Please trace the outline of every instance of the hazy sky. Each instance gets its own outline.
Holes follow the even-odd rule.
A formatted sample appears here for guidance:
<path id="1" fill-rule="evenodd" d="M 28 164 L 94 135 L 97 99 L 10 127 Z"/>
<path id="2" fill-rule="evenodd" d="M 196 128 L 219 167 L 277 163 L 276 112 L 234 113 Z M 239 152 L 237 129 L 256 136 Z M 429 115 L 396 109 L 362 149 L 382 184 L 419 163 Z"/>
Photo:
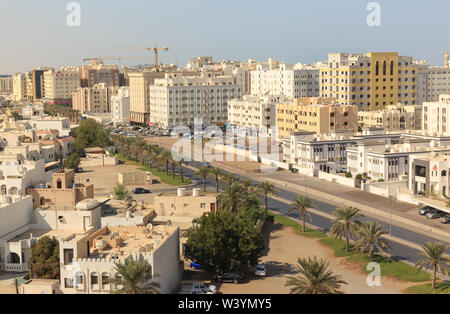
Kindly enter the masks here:
<path id="1" fill-rule="evenodd" d="M 65 7 L 72 0 L 0 0 L 0 74 L 29 70 L 34 67 L 43 66 L 80 65 L 82 58 L 106 56 L 143 56 L 146 52 L 111 49 L 118 46 L 151 46 L 156 43 L 171 48 L 160 61 L 185 65 L 189 57 L 204 55 L 220 59 L 245 60 L 252 58 L 261 61 L 271 57 L 290 63 L 302 62 L 307 64 L 326 59 L 329 52 L 399 51 L 403 55 L 409 55 L 419 59 L 426 59 L 433 65 L 442 65 L 444 51 L 450 48 L 450 0 L 377 0 L 381 7 L 381 27 L 369 27 L 366 22 L 368 0 L 184 0 L 78 0 L 81 6 L 81 27 L 69 27 L 66 23 L 68 12 Z M 130 63 L 151 63 L 152 59 L 135 61 Z"/>

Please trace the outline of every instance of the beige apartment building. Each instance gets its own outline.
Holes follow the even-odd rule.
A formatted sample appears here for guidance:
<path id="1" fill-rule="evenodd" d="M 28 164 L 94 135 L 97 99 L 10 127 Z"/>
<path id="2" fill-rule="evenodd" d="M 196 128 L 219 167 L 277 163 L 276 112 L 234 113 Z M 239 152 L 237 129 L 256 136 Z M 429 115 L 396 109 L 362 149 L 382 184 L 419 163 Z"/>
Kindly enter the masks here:
<path id="1" fill-rule="evenodd" d="M 414 62 L 413 57 L 399 56 L 397 52 L 372 52 L 365 54 L 333 53 L 329 54 L 327 64 L 321 68 L 320 73 L 321 97 L 335 97 L 337 102 L 342 104 L 355 105 L 361 110 L 380 110 L 389 105 L 394 105 L 399 102 L 405 105 L 413 105 L 417 104 L 418 67 Z"/>
<path id="2" fill-rule="evenodd" d="M 18 102 L 26 100 L 27 91 L 25 74 L 20 73 L 18 73 L 14 75 L 13 80 L 13 87 L 14 101 Z"/>
<path id="3" fill-rule="evenodd" d="M 358 111 L 358 122 L 360 127 L 367 128 L 384 128 L 385 131 L 390 132 L 412 130 L 420 130 L 422 127 L 421 121 L 422 113 L 422 106 L 418 105 L 413 105 L 403 106 L 402 104 L 398 103 L 399 104 L 386 106 L 386 109 L 374 111 Z"/>
<path id="4" fill-rule="evenodd" d="M 150 122 L 150 85 L 153 84 L 156 78 L 163 78 L 166 74 L 162 72 L 135 72 L 133 73 L 128 73 L 130 88 L 129 92 L 130 96 L 130 121 L 138 123 L 146 123 Z"/>
<path id="5" fill-rule="evenodd" d="M 347 130 L 352 130 L 357 131 L 358 127 L 358 107 L 355 105 L 341 105 L 337 104 L 335 99 L 331 98 L 305 97 L 307 98 L 297 98 L 292 102 L 276 104 L 276 124 L 278 131 L 278 135 L 280 139 L 287 138 L 294 132 L 314 132 L 318 134 L 326 134 L 332 131 Z"/>
<path id="6" fill-rule="evenodd" d="M 74 68 L 64 68 L 60 70 L 49 70 L 44 73 L 44 80 L 45 98 L 47 102 L 53 104 L 72 105 L 72 93 L 76 91 L 81 86 L 80 81 L 80 73 L 78 69 Z"/>
<path id="7" fill-rule="evenodd" d="M 78 88 L 76 92 L 72 93 L 72 108 L 79 111 L 81 113 L 106 113 L 111 112 L 110 103 L 112 96 L 117 95 L 118 87 L 109 86 L 105 83 L 100 83 L 90 87 L 83 88 L 85 87 Z"/>
<path id="8" fill-rule="evenodd" d="M 448 113 L 450 113 L 450 95 L 441 95 L 438 102 L 423 102 L 423 132 L 428 135 L 441 136 L 450 136 L 450 119 L 446 119 L 449 117 Z"/>
<path id="9" fill-rule="evenodd" d="M 0 94 L 9 94 L 13 93 L 13 77 L 10 75 L 0 75 Z"/>
<path id="10" fill-rule="evenodd" d="M 120 87 L 120 72 L 117 65 L 105 65 L 102 60 L 93 60 L 89 66 L 80 66 L 80 71 L 81 87 L 93 87 L 98 84 L 103 83 L 107 84 L 109 86 L 113 86 Z"/>

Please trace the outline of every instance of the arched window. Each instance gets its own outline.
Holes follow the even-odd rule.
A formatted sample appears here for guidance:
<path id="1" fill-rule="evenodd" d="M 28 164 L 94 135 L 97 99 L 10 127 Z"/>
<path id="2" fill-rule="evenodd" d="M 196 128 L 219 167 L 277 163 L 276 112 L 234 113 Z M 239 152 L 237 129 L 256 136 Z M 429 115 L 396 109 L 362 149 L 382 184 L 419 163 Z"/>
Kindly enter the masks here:
<path id="1" fill-rule="evenodd" d="M 7 193 L 7 189 L 6 185 L 2 185 L 1 188 L 1 195 L 6 195 Z"/>
<path id="2" fill-rule="evenodd" d="M 379 63 L 377 60 L 376 65 L 376 74 L 378 77 L 379 73 Z"/>
<path id="3" fill-rule="evenodd" d="M 386 75 L 387 71 L 387 65 L 385 60 L 383 63 L 383 75 Z"/>
<path id="4" fill-rule="evenodd" d="M 110 287 L 110 275 L 108 273 L 104 272 L 102 273 L 102 277 L 101 281 L 102 279 L 101 285 L 102 283 L 102 290 L 108 290 Z"/>
<path id="5" fill-rule="evenodd" d="M 441 172 L 441 176 L 443 177 L 447 176 L 447 174 L 446 170 L 444 170 Z"/>
<path id="6" fill-rule="evenodd" d="M 57 188 L 60 189 L 62 188 L 62 183 L 61 179 L 58 179 L 57 182 Z"/>
<path id="7" fill-rule="evenodd" d="M 390 66 L 390 75 L 394 75 L 394 63 L 395 62 L 391 61 Z"/>
<path id="8" fill-rule="evenodd" d="M 45 197 L 41 197 L 40 200 L 40 205 L 45 205 Z"/>
<path id="9" fill-rule="evenodd" d="M 13 252 L 11 252 L 8 257 L 8 263 L 13 264 L 20 264 L 20 259 L 19 255 Z"/>

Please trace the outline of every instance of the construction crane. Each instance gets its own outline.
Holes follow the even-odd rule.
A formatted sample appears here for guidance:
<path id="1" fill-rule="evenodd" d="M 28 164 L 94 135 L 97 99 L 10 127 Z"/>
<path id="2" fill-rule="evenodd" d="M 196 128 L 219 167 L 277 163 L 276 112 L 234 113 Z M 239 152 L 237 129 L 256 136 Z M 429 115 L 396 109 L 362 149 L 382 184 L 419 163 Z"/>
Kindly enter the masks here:
<path id="1" fill-rule="evenodd" d="M 134 57 L 106 57 L 88 58 L 84 58 L 83 61 L 83 65 L 84 65 L 86 61 L 98 61 L 113 60 L 118 61 L 120 66 L 121 61 L 123 60 L 142 59 L 148 59 L 148 57 L 146 56 L 138 56 Z"/>
<path id="2" fill-rule="evenodd" d="M 149 52 L 153 52 L 154 56 L 154 65 L 156 68 L 159 67 L 159 52 L 162 51 L 167 51 L 170 49 L 167 47 L 157 47 L 156 45 L 153 47 L 116 47 L 113 49 L 117 49 L 136 50 L 144 50 Z"/>

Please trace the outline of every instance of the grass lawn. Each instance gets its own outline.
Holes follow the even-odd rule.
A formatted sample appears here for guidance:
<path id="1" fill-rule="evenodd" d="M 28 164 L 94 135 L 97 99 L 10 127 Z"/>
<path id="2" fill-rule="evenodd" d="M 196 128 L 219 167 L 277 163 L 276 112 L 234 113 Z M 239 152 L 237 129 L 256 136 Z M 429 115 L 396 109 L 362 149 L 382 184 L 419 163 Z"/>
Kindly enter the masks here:
<path id="1" fill-rule="evenodd" d="M 405 288 L 405 293 L 408 294 L 450 294 L 450 283 L 448 282 L 440 282 L 442 283 L 437 282 L 436 285 L 436 289 L 433 290 L 431 287 L 431 283 L 420 285 L 410 287 L 406 289 Z"/>
<path id="2" fill-rule="evenodd" d="M 179 186 L 191 184 L 192 182 L 191 180 L 185 177 L 184 179 L 184 183 L 181 182 L 181 178 L 177 173 L 173 179 L 171 172 L 169 167 L 169 175 L 167 175 L 165 170 L 159 170 L 156 168 L 149 168 L 148 166 L 144 166 L 140 163 L 128 158 L 118 153 L 119 159 L 122 162 L 127 162 L 141 167 L 137 169 L 139 170 L 149 172 L 156 176 L 160 178 L 161 182 L 171 185 L 175 186 Z"/>
<path id="3" fill-rule="evenodd" d="M 402 262 L 393 259 L 380 256 L 376 255 L 373 261 L 380 264 L 382 276 L 392 276 L 404 281 L 409 282 L 423 282 L 431 280 L 431 276 L 428 272 L 420 271 L 418 274 L 416 268 L 412 266 Z M 360 255 L 358 254 L 347 258 L 348 261 L 358 263 L 363 263 L 362 270 L 368 273 L 372 272 L 367 269 L 367 263 L 373 262 L 368 258 L 367 254 Z"/>
<path id="4" fill-rule="evenodd" d="M 358 254 L 354 249 L 352 245 L 350 246 L 351 252 L 345 252 L 345 241 L 336 239 L 321 232 L 306 228 L 306 232 L 303 234 L 301 224 L 285 216 L 277 214 L 269 214 L 273 216 L 275 222 L 287 227 L 293 228 L 300 235 L 319 239 L 323 244 L 332 248 L 336 257 L 347 257 L 348 262 L 358 263 L 362 263 L 362 270 L 368 273 L 372 272 L 367 270 L 367 264 L 372 262 L 367 256 L 367 254 Z M 429 273 L 422 271 L 418 273 L 416 268 L 405 263 L 377 255 L 374 259 L 374 262 L 378 262 L 381 267 L 381 276 L 392 276 L 407 282 L 425 282 L 431 280 L 431 276 Z"/>

